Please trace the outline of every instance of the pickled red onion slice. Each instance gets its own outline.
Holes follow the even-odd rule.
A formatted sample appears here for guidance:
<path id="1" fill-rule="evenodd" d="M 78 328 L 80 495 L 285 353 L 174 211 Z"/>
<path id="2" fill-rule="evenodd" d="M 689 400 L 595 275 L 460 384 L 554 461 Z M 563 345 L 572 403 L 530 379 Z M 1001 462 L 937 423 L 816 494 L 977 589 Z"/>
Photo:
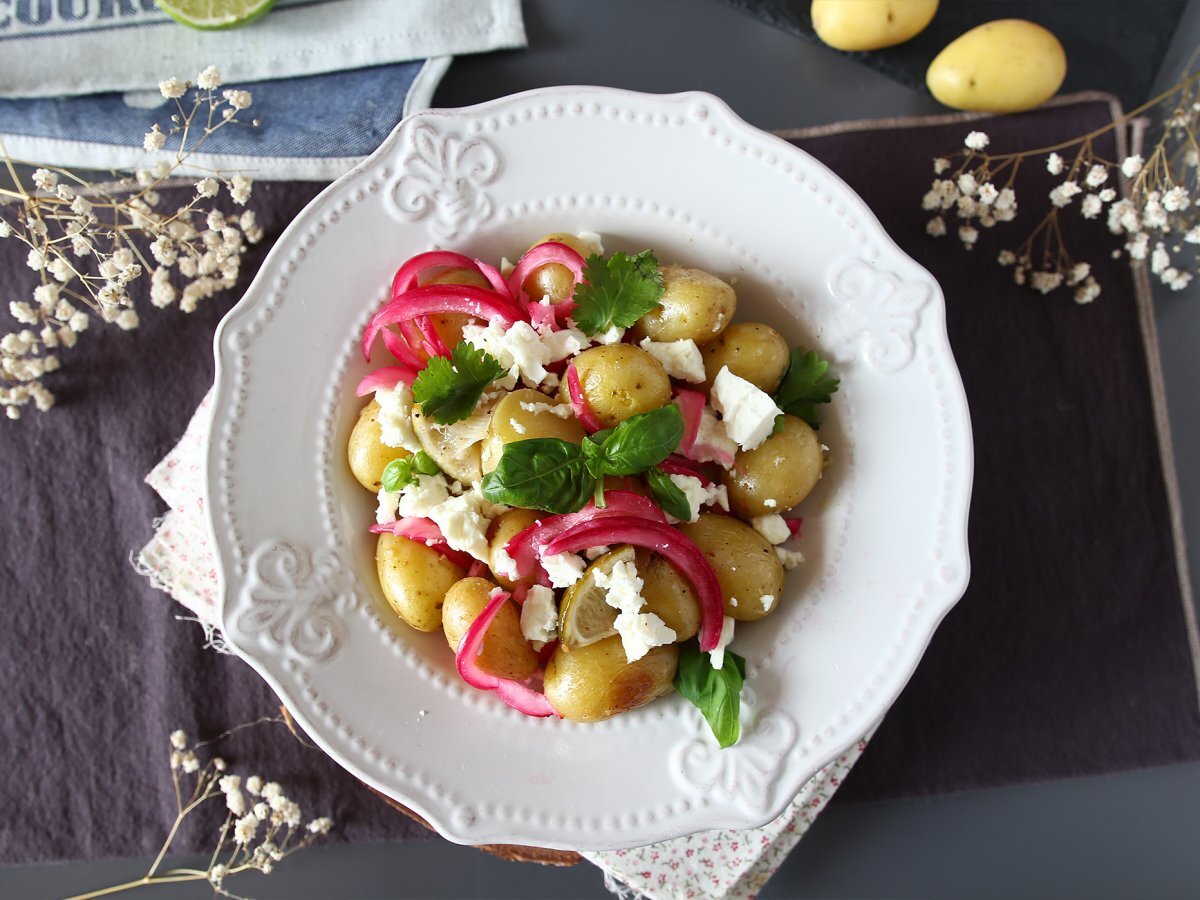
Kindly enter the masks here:
<path id="1" fill-rule="evenodd" d="M 400 335 L 388 328 L 383 328 L 382 333 L 385 347 L 399 362 L 417 371 L 423 370 L 426 366 L 426 361 L 420 358 L 406 340 Z"/>
<path id="2" fill-rule="evenodd" d="M 704 487 L 711 487 L 715 483 L 701 471 L 696 462 L 672 453 L 667 459 L 658 464 L 658 468 L 668 475 L 677 475 L 693 477 L 699 480 Z"/>
<path id="3" fill-rule="evenodd" d="M 616 516 L 597 519 L 577 525 L 563 532 L 545 545 L 544 552 L 548 555 L 566 552 L 575 552 L 599 545 L 627 544 L 650 549 L 666 558 L 683 578 L 689 579 L 696 591 L 701 613 L 699 644 L 702 651 L 712 651 L 719 641 L 724 618 L 724 600 L 716 574 L 704 553 L 680 531 L 666 524 L 627 516 Z"/>
<path id="4" fill-rule="evenodd" d="M 391 523 L 383 525 L 372 525 L 369 530 L 373 533 L 390 533 L 399 537 L 404 537 L 427 546 L 436 551 L 449 561 L 467 570 L 477 561 L 467 553 L 451 548 L 436 523 L 429 519 L 418 517 L 403 517 Z"/>
<path id="5" fill-rule="evenodd" d="M 477 664 L 488 628 L 510 595 L 497 587 L 490 595 L 488 603 L 472 623 L 461 641 L 455 657 L 457 670 L 464 681 L 471 686 L 481 690 L 495 690 L 503 702 L 526 715 L 533 717 L 546 717 L 558 715 L 543 694 L 518 681 L 499 678 L 482 671 Z"/>
<path id="6" fill-rule="evenodd" d="M 362 349 L 365 357 L 369 360 L 371 346 L 380 330 L 389 325 L 410 321 L 421 316 L 443 313 L 454 313 L 472 316 L 486 322 L 498 319 L 507 327 L 518 321 L 527 320 L 527 314 L 493 291 L 467 285 L 442 285 L 438 284 L 413 288 L 399 295 L 373 316 L 364 331 Z"/>
<path id="7" fill-rule="evenodd" d="M 666 518 L 660 507 L 647 497 L 625 490 L 610 490 L 605 492 L 605 508 L 597 508 L 592 500 L 580 511 L 574 513 L 547 515 L 514 536 L 504 549 L 514 561 L 517 578 L 537 577 L 541 583 L 548 585 L 550 581 L 541 568 L 540 562 L 546 544 L 572 527 L 600 518 L 621 516 L 638 518 L 665 524 Z"/>
<path id="8" fill-rule="evenodd" d="M 415 255 L 403 264 L 396 272 L 392 283 L 393 296 L 417 286 L 420 274 L 430 268 L 450 267 L 471 269 L 476 267 L 476 261 L 464 255 L 450 251 L 431 251 Z"/>
<path id="9" fill-rule="evenodd" d="M 398 383 L 402 382 L 410 387 L 417 375 L 410 367 L 402 365 L 384 367 L 375 370 L 364 377 L 356 388 L 355 395 L 360 397 L 379 389 L 391 389 Z"/>
<path id="10" fill-rule="evenodd" d="M 511 291 L 506 281 L 497 268 L 479 259 L 474 259 L 473 263 L 489 282 L 495 291 L 510 301 L 514 299 Z"/>
<path id="11" fill-rule="evenodd" d="M 527 295 L 523 287 L 524 281 L 531 272 L 547 263 L 557 263 L 569 269 L 574 276 L 576 285 L 584 280 L 585 259 L 574 250 L 565 244 L 553 241 L 540 244 L 527 251 L 517 263 L 508 279 L 509 288 L 513 298 L 526 299 Z"/>
<path id="12" fill-rule="evenodd" d="M 573 363 L 566 368 L 566 379 L 571 407 L 576 417 L 590 434 L 599 431 L 602 427 L 591 408 L 582 389 L 577 370 Z"/>
<path id="13" fill-rule="evenodd" d="M 696 391 L 686 390 L 677 390 L 675 398 L 675 402 L 679 407 L 683 417 L 684 425 L 684 432 L 678 447 L 679 454 L 690 458 L 691 452 L 698 435 L 703 411 L 706 401 L 704 394 Z"/>
<path id="14" fill-rule="evenodd" d="M 414 320 L 423 337 L 426 351 L 430 356 L 439 356 L 449 358 L 452 354 L 429 316 L 424 315 L 418 317 Z"/>
<path id="15" fill-rule="evenodd" d="M 790 517 L 784 516 L 784 521 L 791 533 L 791 539 L 799 539 L 801 536 L 803 518 L 799 516 Z"/>

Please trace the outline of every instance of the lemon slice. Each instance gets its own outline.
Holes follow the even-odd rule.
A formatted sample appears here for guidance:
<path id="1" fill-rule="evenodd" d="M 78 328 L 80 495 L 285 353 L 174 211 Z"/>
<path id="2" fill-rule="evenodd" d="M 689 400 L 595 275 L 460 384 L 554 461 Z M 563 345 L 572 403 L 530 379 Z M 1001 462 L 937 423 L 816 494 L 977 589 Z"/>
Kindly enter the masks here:
<path id="1" fill-rule="evenodd" d="M 559 637 L 562 648 L 569 651 L 591 644 L 617 633 L 614 626 L 618 610 L 606 602 L 607 590 L 596 583 L 596 574 L 599 570 L 609 575 L 618 562 L 633 562 L 635 558 L 634 546 L 626 544 L 600 557 L 589 566 L 579 581 L 566 590 L 560 606 L 559 623 Z"/>
<path id="2" fill-rule="evenodd" d="M 273 5 L 274 0 L 156 0 L 157 6 L 178 22 L 189 27 L 200 30 L 224 30 L 244 26 L 258 19 L 267 13 Z"/>

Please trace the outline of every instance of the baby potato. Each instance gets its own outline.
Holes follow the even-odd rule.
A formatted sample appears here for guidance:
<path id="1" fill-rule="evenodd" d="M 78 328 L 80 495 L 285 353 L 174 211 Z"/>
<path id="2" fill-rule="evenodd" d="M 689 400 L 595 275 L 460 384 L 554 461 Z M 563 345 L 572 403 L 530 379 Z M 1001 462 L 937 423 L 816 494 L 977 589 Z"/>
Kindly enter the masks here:
<path id="1" fill-rule="evenodd" d="M 662 342 L 690 339 L 702 344 L 716 338 L 732 320 L 736 307 L 736 294 L 731 286 L 715 276 L 702 270 L 675 266 L 661 267 L 664 290 L 657 307 L 641 317 L 631 330 L 638 341 L 648 337 L 652 340 Z"/>
<path id="2" fill-rule="evenodd" d="M 613 427 L 631 416 L 658 408 L 670 402 L 672 397 L 670 380 L 660 362 L 644 350 L 629 344 L 620 343 L 594 347 L 584 351 L 573 359 L 582 391 L 595 417 L 603 428 Z M 565 376 L 559 391 L 560 400 L 569 401 L 569 392 Z"/>
<path id="3" fill-rule="evenodd" d="M 814 31 L 823 42 L 834 48 L 847 51 L 865 51 L 881 49 L 908 41 L 926 28 L 936 13 L 939 0 L 813 0 L 810 10 Z"/>
<path id="4" fill-rule="evenodd" d="M 723 366 L 728 366 L 731 372 L 749 381 L 765 392 L 773 393 L 779 385 L 788 366 L 790 355 L 788 343 L 779 332 L 764 323 L 740 322 L 731 325 L 717 338 L 701 347 L 706 375 L 705 391 L 711 390 L 712 383 Z"/>
<path id="5" fill-rule="evenodd" d="M 701 513 L 697 522 L 680 524 L 679 528 L 707 557 L 715 570 L 725 602 L 724 614 L 740 621 L 755 621 L 765 617 L 778 606 L 784 580 L 784 569 L 774 547 L 752 527 L 734 517 L 711 513 Z"/>
<path id="6" fill-rule="evenodd" d="M 422 282 L 427 285 L 438 284 L 454 284 L 467 285 L 491 290 L 492 285 L 483 274 L 474 269 L 460 268 L 445 268 Z M 432 321 L 435 329 L 446 345 L 452 349 L 462 340 L 462 326 L 474 321 L 474 317 L 463 314 L 447 313 L 433 316 Z"/>
<path id="7" fill-rule="evenodd" d="M 628 663 L 620 636 L 613 636 L 567 652 L 560 645 L 551 656 L 544 674 L 544 694 L 551 704 L 565 719 L 578 722 L 596 722 L 639 707 L 672 691 L 678 659 L 678 647 L 672 644 L 653 648 L 644 656 L 632 663 Z"/>
<path id="8" fill-rule="evenodd" d="M 361 411 L 349 439 L 347 449 L 348 462 L 352 473 L 362 486 L 373 493 L 377 493 L 381 488 L 381 478 L 383 471 L 391 461 L 411 455 L 407 449 L 386 446 L 383 442 L 381 427 L 378 420 L 380 409 L 378 402 L 372 399 Z"/>
<path id="9" fill-rule="evenodd" d="M 465 576 L 465 569 L 451 562 L 438 552 L 422 543 L 387 533 L 379 535 L 376 552 L 377 571 L 381 587 L 388 602 L 404 622 L 419 631 L 433 632 L 442 626 L 442 610 L 444 598 L 451 585 Z"/>
<path id="10" fill-rule="evenodd" d="M 645 549 L 638 549 L 636 556 L 637 572 L 644 582 L 641 594 L 646 601 L 640 612 L 657 614 L 665 624 L 675 632 L 677 641 L 684 641 L 698 633 L 700 622 L 699 603 L 691 582 L 680 574 L 664 557 Z"/>
<path id="11" fill-rule="evenodd" d="M 522 403 L 543 406 L 556 406 L 556 401 L 533 389 L 519 389 L 509 393 L 497 403 L 492 413 L 487 436 L 482 443 L 481 456 L 482 472 L 486 474 L 494 469 L 499 462 L 506 444 L 535 438 L 554 437 L 580 445 L 586 433 L 583 427 L 572 414 L 564 418 L 548 409 L 540 408 L 535 412 L 522 407 Z"/>
<path id="12" fill-rule="evenodd" d="M 506 601 L 500 608 L 485 634 L 477 666 L 484 672 L 499 678 L 522 680 L 529 678 L 537 670 L 538 656 L 522 634 L 518 611 L 511 601 Z M 471 625 L 487 604 L 496 585 L 484 578 L 468 577 L 455 582 L 446 593 L 442 611 L 442 625 L 450 648 L 455 653 Z"/>
<path id="13" fill-rule="evenodd" d="M 503 550 L 511 539 L 534 523 L 543 514 L 536 510 L 514 507 L 496 517 L 489 528 L 489 544 L 488 563 L 496 580 L 505 587 L 511 589 L 517 584 L 499 571 L 505 567 L 500 564 L 499 552 Z"/>
<path id="14" fill-rule="evenodd" d="M 738 451 L 733 467 L 722 472 L 721 481 L 727 487 L 731 509 L 742 516 L 755 517 L 784 511 L 801 502 L 812 490 L 821 476 L 824 463 L 820 442 L 814 430 L 803 420 L 787 414 L 783 431 L 771 435 L 757 449 Z"/>
<path id="15" fill-rule="evenodd" d="M 569 269 L 559 263 L 547 263 L 530 272 L 521 286 L 532 300 L 540 300 L 545 296 L 549 296 L 552 303 L 556 303 L 568 297 L 574 288 L 574 276 Z M 529 249 L 544 243 L 551 242 L 562 243 L 574 250 L 586 259 L 591 254 L 596 252 L 596 248 L 589 243 L 572 234 L 566 233 L 551 233 L 534 242 Z"/>
<path id="16" fill-rule="evenodd" d="M 1067 63 L 1065 51 L 1056 37 L 1040 25 L 1020 19 L 1007 19 L 986 23 L 968 31 L 945 47 L 928 67 L 926 85 L 937 100 L 956 109 L 1004 113 L 1027 110 L 1049 100 L 1058 90 L 1066 75 Z"/>

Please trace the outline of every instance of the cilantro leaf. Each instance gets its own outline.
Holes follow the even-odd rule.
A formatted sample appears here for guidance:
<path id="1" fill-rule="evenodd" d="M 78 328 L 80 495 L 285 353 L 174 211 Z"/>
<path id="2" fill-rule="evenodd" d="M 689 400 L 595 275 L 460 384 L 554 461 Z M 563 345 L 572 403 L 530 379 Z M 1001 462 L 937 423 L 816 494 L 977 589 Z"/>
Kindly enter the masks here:
<path id="1" fill-rule="evenodd" d="M 434 460 L 422 450 L 410 456 L 393 460 L 384 468 L 381 477 L 381 487 L 390 492 L 398 492 L 409 485 L 416 483 L 419 474 L 434 475 L 439 473 L 440 469 Z"/>
<path id="2" fill-rule="evenodd" d="M 821 421 L 816 405 L 830 402 L 832 394 L 836 391 L 840 383 L 838 379 L 827 376 L 828 362 L 821 359 L 815 351 L 804 353 L 797 348 L 793 348 L 788 367 L 779 387 L 772 397 L 778 407 L 786 413 L 803 419 L 814 429 L 819 428 Z"/>
<path id="3" fill-rule="evenodd" d="M 606 261 L 598 255 L 592 255 L 587 260 L 584 274 L 585 282 L 577 287 L 574 298 L 577 305 L 571 315 L 578 327 L 587 334 L 592 335 L 602 333 L 614 325 L 623 328 L 631 327 L 641 316 L 658 306 L 663 290 L 663 282 L 657 259 L 649 249 L 629 257 L 621 251 L 614 252 Z"/>
<path id="4" fill-rule="evenodd" d="M 483 496 L 491 503 L 537 509 L 555 513 L 578 512 L 592 495 L 597 480 L 587 469 L 582 451 L 578 445 L 556 438 L 534 438 L 506 444 L 497 467 L 483 478 L 481 489 Z"/>
<path id="5" fill-rule="evenodd" d="M 737 742 L 740 732 L 739 714 L 741 690 L 745 679 L 745 659 L 737 654 L 727 650 L 724 657 L 723 667 L 718 670 L 712 667 L 709 654 L 699 650 L 697 646 L 689 642 L 680 651 L 674 685 L 677 691 L 699 709 L 707 721 L 720 746 L 726 748 Z"/>
<path id="6" fill-rule="evenodd" d="M 421 404 L 424 412 L 440 424 L 452 424 L 471 415 L 484 391 L 494 380 L 503 376 L 507 372 L 493 356 L 461 340 L 452 352 L 451 358 L 431 357 L 427 366 L 417 377 L 412 386 L 413 399 Z"/>
<path id="7" fill-rule="evenodd" d="M 679 487 L 673 482 L 668 474 L 656 467 L 645 472 L 646 479 L 655 499 L 665 511 L 680 521 L 686 522 L 692 520 L 693 512 L 689 499 Z"/>

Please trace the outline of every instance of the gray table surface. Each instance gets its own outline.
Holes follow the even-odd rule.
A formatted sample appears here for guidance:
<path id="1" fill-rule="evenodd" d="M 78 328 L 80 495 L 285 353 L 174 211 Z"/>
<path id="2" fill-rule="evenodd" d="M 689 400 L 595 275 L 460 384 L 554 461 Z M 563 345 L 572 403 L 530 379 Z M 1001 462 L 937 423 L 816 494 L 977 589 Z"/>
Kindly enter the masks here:
<path id="1" fill-rule="evenodd" d="M 821 817 L 760 896 L 765 898 L 802 897 L 1195 897 L 1200 895 L 1200 763 L 918 800 L 832 807 Z M 847 119 L 917 114 L 941 110 L 931 98 L 899 85 L 837 54 L 786 35 L 712 0 L 525 0 L 529 49 L 477 58 L 453 66 L 434 98 L 438 105 L 454 107 L 541 85 L 596 84 L 654 92 L 700 89 L 716 93 L 755 126 L 771 129 L 806 126 Z M 599 871 L 586 863 L 572 869 L 550 869 L 498 861 L 475 850 L 435 840 L 393 845 L 315 847 L 295 856 L 269 877 L 250 876 L 232 888 L 257 897 L 537 898 L 608 898 Z M 1156 315 L 1187 533 L 1200 535 L 1200 470 L 1189 463 L 1200 457 L 1200 396 L 1193 388 L 1200 374 L 1200 289 L 1156 296 Z M 0 868 L 0 897 L 58 897 L 141 876 L 147 859 Z M 1200 0 L 1193 0 L 1158 80 L 1168 86 L 1200 37 Z M 212 896 L 200 885 L 140 889 L 135 896 L 177 898 Z M 1187 547 L 1192 571 L 1200 573 L 1200 543 Z"/>

